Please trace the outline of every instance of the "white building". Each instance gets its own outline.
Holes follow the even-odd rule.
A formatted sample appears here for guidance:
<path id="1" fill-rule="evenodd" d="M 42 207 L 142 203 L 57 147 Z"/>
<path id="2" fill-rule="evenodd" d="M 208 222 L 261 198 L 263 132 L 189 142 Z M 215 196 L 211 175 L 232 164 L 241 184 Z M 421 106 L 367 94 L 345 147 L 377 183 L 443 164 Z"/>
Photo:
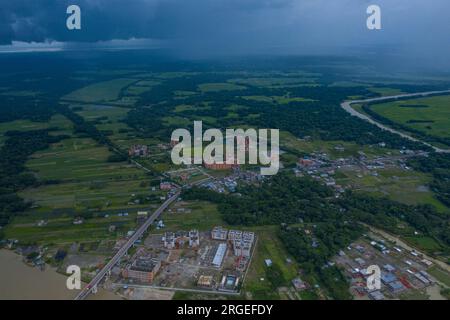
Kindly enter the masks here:
<path id="1" fill-rule="evenodd" d="M 221 266 L 227 250 L 227 246 L 225 243 L 221 243 L 218 248 L 212 262 L 213 267 L 214 266 L 219 267 Z"/>
<path id="2" fill-rule="evenodd" d="M 214 240 L 219 240 L 223 241 L 227 239 L 228 232 L 227 229 L 221 227 L 221 226 L 218 226 L 214 227 L 211 233 L 211 238 Z"/>

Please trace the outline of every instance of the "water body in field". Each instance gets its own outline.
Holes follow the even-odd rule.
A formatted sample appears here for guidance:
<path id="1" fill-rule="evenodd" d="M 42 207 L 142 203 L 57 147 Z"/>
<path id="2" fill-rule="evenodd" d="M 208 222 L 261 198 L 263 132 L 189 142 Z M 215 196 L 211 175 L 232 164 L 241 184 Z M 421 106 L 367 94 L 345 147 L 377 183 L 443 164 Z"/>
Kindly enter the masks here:
<path id="1" fill-rule="evenodd" d="M 0 300 L 6 300 L 10 299 L 19 300 L 27 300 L 31 299 L 44 300 L 69 300 L 75 298 L 77 291 L 71 291 L 66 288 L 66 277 L 47 267 L 45 271 L 40 271 L 39 269 L 28 266 L 22 262 L 22 257 L 8 250 L 0 250 Z M 112 293 L 104 290 L 100 290 L 96 295 L 91 295 L 90 299 L 104 299 L 108 300 L 119 299 L 121 298 Z"/>

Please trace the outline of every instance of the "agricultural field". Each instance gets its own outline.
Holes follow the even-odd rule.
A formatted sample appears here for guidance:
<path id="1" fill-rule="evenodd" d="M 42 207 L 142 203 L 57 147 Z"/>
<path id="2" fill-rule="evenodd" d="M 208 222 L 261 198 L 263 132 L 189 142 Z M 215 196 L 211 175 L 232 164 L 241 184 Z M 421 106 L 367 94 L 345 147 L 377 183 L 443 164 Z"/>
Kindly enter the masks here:
<path id="1" fill-rule="evenodd" d="M 76 211 L 88 209 L 114 209 L 126 207 L 128 202 L 133 200 L 133 193 L 136 197 L 146 195 L 149 189 L 148 178 L 143 170 L 141 170 L 126 162 L 119 162 L 109 163 L 107 160 L 111 153 L 106 147 L 99 145 L 90 138 L 73 137 L 52 145 L 49 149 L 35 153 L 27 163 L 27 167 L 38 175 L 39 179 L 57 181 L 57 184 L 44 185 L 38 188 L 25 190 L 20 193 L 26 199 L 31 200 L 42 210 L 48 210 L 68 208 L 72 208 Z"/>
<path id="2" fill-rule="evenodd" d="M 438 96 L 427 98 L 407 100 L 372 105 L 371 109 L 382 116 L 396 122 L 406 126 L 423 132 L 430 135 L 447 138 L 450 137 L 450 95 L 445 96 Z"/>
<path id="3" fill-rule="evenodd" d="M 63 97 L 63 100 L 80 102 L 89 103 L 99 102 L 106 103 L 116 101 L 120 98 L 122 90 L 127 87 L 136 82 L 136 79 L 121 78 L 93 84 L 82 88 L 75 91 Z"/>
<path id="4" fill-rule="evenodd" d="M 391 96 L 400 94 L 404 93 L 402 90 L 394 88 L 384 87 L 370 87 L 369 90 L 378 94 L 384 97 L 385 96 Z"/>
<path id="5" fill-rule="evenodd" d="M 164 213 L 161 218 L 163 220 L 167 230 L 174 231 L 183 230 L 188 231 L 192 229 L 197 229 L 200 231 L 206 231 L 210 230 L 215 226 L 226 226 L 215 204 L 202 201 L 197 202 L 179 202 L 173 205 L 170 210 Z M 178 211 L 182 207 L 183 212 Z"/>
<path id="6" fill-rule="evenodd" d="M 266 227 L 249 228 L 256 233 L 258 238 L 255 252 L 249 268 L 243 289 L 248 298 L 257 299 L 279 299 L 283 297 L 283 294 L 273 289 L 271 284 L 267 277 L 268 268 L 265 263 L 265 259 L 270 259 L 281 271 L 286 287 L 291 287 L 290 281 L 297 277 L 299 269 L 297 264 L 293 258 L 290 263 L 287 259 L 291 258 L 287 253 L 283 245 L 276 234 L 277 227 L 266 226 Z"/>
<path id="7" fill-rule="evenodd" d="M 346 186 L 351 186 L 353 190 L 368 192 L 372 195 L 388 197 L 394 200 L 407 204 L 430 204 L 436 207 L 440 212 L 448 212 L 448 208 L 435 198 L 434 194 L 427 186 L 432 179 L 430 176 L 414 171 L 406 171 L 395 168 L 389 168 L 377 170 L 377 175 L 375 176 L 367 172 L 363 172 L 349 168 L 338 170 L 336 177 L 337 183 Z"/>
<path id="8" fill-rule="evenodd" d="M 124 236 L 129 230 L 133 230 L 136 226 L 136 214 L 130 214 L 126 217 L 121 218 L 116 216 L 112 216 L 107 218 L 100 216 L 87 220 L 83 224 L 77 225 L 73 224 L 74 216 L 67 214 L 60 214 L 57 216 L 35 215 L 15 218 L 14 222 L 4 229 L 5 235 L 9 238 L 17 239 L 23 243 L 34 243 L 48 245 L 61 245 L 65 244 L 69 245 L 75 242 L 90 241 L 94 241 L 106 239 L 115 239 L 119 236 Z M 38 226 L 39 219 L 46 219 L 46 225 Z M 115 225 L 116 229 L 113 233 L 108 230 L 110 225 Z"/>
<path id="9" fill-rule="evenodd" d="M 291 102 L 312 102 L 316 100 L 314 100 L 300 97 L 292 97 L 288 94 L 284 96 L 245 96 L 242 98 L 255 101 L 266 102 L 268 102 L 276 104 L 288 104 Z"/>
<path id="10" fill-rule="evenodd" d="M 398 151 L 379 147 L 377 146 L 359 145 L 355 143 L 340 141 L 326 141 L 310 138 L 312 139 L 300 139 L 288 132 L 280 132 L 280 143 L 281 149 L 291 150 L 303 154 L 315 152 L 326 153 L 330 156 L 330 159 L 336 159 L 353 156 L 354 157 L 358 157 L 360 152 L 364 152 L 369 158 L 388 154 L 398 154 Z"/>
<path id="11" fill-rule="evenodd" d="M 248 85 L 257 87 L 276 88 L 283 88 L 307 86 L 316 86 L 320 85 L 316 83 L 317 77 L 316 79 L 315 74 L 304 73 L 297 76 L 289 76 L 282 77 L 278 76 L 270 77 L 252 77 L 232 79 L 228 82 L 233 83 L 240 85 Z"/>
<path id="12" fill-rule="evenodd" d="M 227 91 L 243 90 L 246 88 L 243 86 L 230 83 L 206 83 L 204 84 L 199 85 L 199 90 L 202 92 L 206 93 L 210 92 Z"/>

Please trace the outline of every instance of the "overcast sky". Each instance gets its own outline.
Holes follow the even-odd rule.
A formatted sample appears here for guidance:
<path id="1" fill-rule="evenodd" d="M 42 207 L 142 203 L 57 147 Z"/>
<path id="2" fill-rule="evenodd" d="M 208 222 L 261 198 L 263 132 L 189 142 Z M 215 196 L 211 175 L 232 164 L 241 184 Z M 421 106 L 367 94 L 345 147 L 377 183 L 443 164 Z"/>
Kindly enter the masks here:
<path id="1" fill-rule="evenodd" d="M 150 40 L 139 40 L 140 45 L 169 47 L 187 54 L 205 54 L 286 53 L 337 52 L 354 47 L 396 48 L 413 55 L 437 59 L 450 56 L 450 0 L 69 0 L 0 0 L 0 44 L 9 45 L 14 42 L 55 42 L 59 46 L 75 46 L 81 42 L 94 44 L 100 42 L 105 45 L 109 40 L 146 39 Z M 78 4 L 82 11 L 82 31 L 68 31 L 66 27 L 66 9 L 69 4 Z M 369 31 L 366 27 L 366 9 L 371 4 L 378 4 L 382 10 L 382 31 Z M 116 42 L 120 45 L 127 45 L 126 41 Z"/>

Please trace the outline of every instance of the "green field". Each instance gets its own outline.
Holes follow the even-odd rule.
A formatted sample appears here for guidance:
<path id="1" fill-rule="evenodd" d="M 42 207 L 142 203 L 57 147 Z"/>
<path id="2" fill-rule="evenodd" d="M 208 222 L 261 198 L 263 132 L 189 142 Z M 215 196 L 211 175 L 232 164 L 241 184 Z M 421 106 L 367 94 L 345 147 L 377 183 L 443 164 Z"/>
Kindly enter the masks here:
<path id="1" fill-rule="evenodd" d="M 113 133 L 107 136 L 119 147 L 124 150 L 128 150 L 130 146 L 137 144 L 155 145 L 161 142 L 151 138 L 144 138 L 137 137 L 136 132 L 125 123 L 123 122 L 129 110 L 125 108 L 113 106 L 91 105 L 85 105 L 81 106 L 73 103 L 72 108 L 82 108 L 82 110 L 75 112 L 88 121 L 93 121 L 97 123 L 95 125 L 98 130 L 111 132 Z"/>
<path id="2" fill-rule="evenodd" d="M 407 204 L 430 204 L 436 207 L 440 212 L 448 211 L 447 207 L 435 198 L 433 192 L 426 187 L 431 180 L 430 176 L 414 171 L 406 171 L 399 169 L 388 168 L 377 170 L 378 176 L 374 176 L 367 173 L 362 174 L 351 170 L 338 170 L 337 183 L 345 186 L 348 185 L 352 186 L 353 190 L 358 191 L 370 192 L 372 195 L 388 197 L 394 200 Z M 358 177 L 359 173 L 362 176 Z"/>
<path id="3" fill-rule="evenodd" d="M 60 115 L 55 115 L 47 122 L 35 122 L 28 120 L 18 120 L 10 122 L 6 122 L 0 123 L 0 145 L 6 140 L 5 133 L 9 131 L 26 131 L 46 129 L 53 128 L 57 128 L 58 130 L 49 132 L 51 135 L 64 134 L 70 134 L 73 126 L 71 122 L 67 120 L 64 116 Z"/>
<path id="4" fill-rule="evenodd" d="M 298 152 L 305 153 L 320 152 L 327 153 L 330 157 L 330 159 L 335 159 L 352 156 L 356 157 L 360 151 L 364 152 L 369 158 L 376 156 L 385 155 L 389 152 L 396 155 L 398 151 L 382 148 L 375 146 L 362 146 L 355 143 L 340 141 L 326 141 L 314 139 L 306 140 L 298 138 L 288 132 L 281 131 L 280 134 L 280 141 L 281 149 L 285 148 L 289 150 L 294 150 Z M 342 149 L 336 147 L 342 147 Z"/>
<path id="5" fill-rule="evenodd" d="M 237 85 L 230 83 L 206 83 L 204 84 L 199 85 L 199 90 L 206 93 L 208 92 L 227 91 L 242 90 L 246 88 L 243 86 Z"/>
<path id="6" fill-rule="evenodd" d="M 136 82 L 136 79 L 120 78 L 116 79 L 93 84 L 83 88 L 77 90 L 63 97 L 63 100 L 75 101 L 80 102 L 90 103 L 95 102 L 109 102 L 118 100 L 120 96 L 121 90 L 135 82 Z"/>
<path id="7" fill-rule="evenodd" d="M 79 225 L 73 225 L 74 217 L 70 215 L 61 215 L 58 217 L 48 219 L 48 224 L 44 226 L 37 226 L 38 217 L 28 216 L 24 218 L 16 218 L 13 223 L 7 226 L 4 231 L 7 238 L 13 239 L 17 239 L 22 243 L 35 243 L 47 245 L 56 244 L 71 244 L 75 242 L 100 240 L 105 239 L 116 239 L 119 235 L 124 236 L 129 230 L 133 230 L 136 225 L 136 215 L 131 213 L 128 217 L 124 218 L 113 216 L 106 218 L 101 217 L 90 219 Z M 113 224 L 117 226 L 116 232 L 109 232 L 109 226 Z"/>
<path id="8" fill-rule="evenodd" d="M 266 102 L 277 104 L 287 104 L 291 102 L 311 102 L 315 100 L 305 98 L 297 97 L 291 97 L 288 95 L 284 95 L 286 96 L 245 96 L 243 97 L 244 99 L 257 101 Z"/>
<path id="9" fill-rule="evenodd" d="M 434 266 L 428 269 L 428 273 L 429 273 L 433 276 L 439 281 L 443 283 L 447 286 L 450 287 L 450 274 L 442 270 L 436 266 Z"/>
<path id="10" fill-rule="evenodd" d="M 166 211 L 161 218 L 163 219 L 167 229 L 172 231 L 197 229 L 201 231 L 209 231 L 215 226 L 221 225 L 225 226 L 220 214 L 217 209 L 217 205 L 207 202 L 200 201 L 198 202 L 191 202 L 183 203 L 182 207 L 192 211 L 188 212 L 177 212 L 177 205 L 172 206 L 172 212 Z"/>
<path id="11" fill-rule="evenodd" d="M 306 73 L 302 74 L 298 74 L 298 77 L 281 77 L 277 76 L 269 77 L 252 77 L 232 79 L 228 82 L 233 83 L 240 85 L 248 85 L 257 87 L 278 88 L 286 87 L 307 86 L 314 86 L 319 85 L 315 83 L 317 79 L 314 75 L 316 74 L 309 74 Z"/>
<path id="12" fill-rule="evenodd" d="M 445 96 L 438 96 L 425 98 L 399 101 L 372 105 L 371 109 L 381 115 L 393 121 L 414 129 L 419 130 L 430 135 L 441 137 L 450 137 L 450 95 Z"/>
<path id="13" fill-rule="evenodd" d="M 404 93 L 399 89 L 392 88 L 386 87 L 372 87 L 368 89 L 371 91 L 379 94 L 382 96 L 391 96 L 400 94 Z"/>
<path id="14" fill-rule="evenodd" d="M 276 227 L 267 226 L 265 227 L 259 227 L 251 228 L 257 235 L 257 246 L 247 274 L 243 289 L 250 294 L 252 299 L 279 299 L 280 297 L 279 293 L 273 291 L 270 284 L 266 278 L 267 267 L 265 263 L 266 258 L 270 260 L 279 267 L 285 280 L 289 282 L 295 278 L 298 274 L 298 267 L 297 262 L 287 263 L 286 259 L 289 257 L 283 245 L 276 234 Z"/>
<path id="15" fill-rule="evenodd" d="M 424 236 L 410 236 L 412 237 L 404 236 L 405 240 L 407 241 L 416 247 L 417 247 L 428 252 L 435 252 L 443 249 L 442 248 L 436 241 L 436 240 L 430 237 Z"/>
<path id="16" fill-rule="evenodd" d="M 137 196 L 148 194 L 149 190 L 147 183 L 148 179 L 145 172 L 125 162 L 113 163 L 108 163 L 107 159 L 112 153 L 105 147 L 99 145 L 90 138 L 71 138 L 52 145 L 49 149 L 38 152 L 27 162 L 27 167 L 38 175 L 41 179 L 59 181 L 59 184 L 46 185 L 33 189 L 26 189 L 19 194 L 26 199 L 34 201 L 36 205 L 40 206 L 40 211 L 57 209 L 72 208 L 78 211 L 90 208 L 101 209 L 122 208 L 127 207 L 127 203 L 133 198 L 132 193 Z"/>

